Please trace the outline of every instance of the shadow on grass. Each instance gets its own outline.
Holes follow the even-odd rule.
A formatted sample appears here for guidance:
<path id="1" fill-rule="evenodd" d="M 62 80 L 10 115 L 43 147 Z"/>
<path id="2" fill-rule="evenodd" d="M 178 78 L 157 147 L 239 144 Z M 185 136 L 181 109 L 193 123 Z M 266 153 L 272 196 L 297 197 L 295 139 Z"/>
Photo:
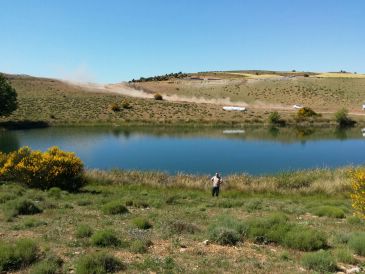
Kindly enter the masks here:
<path id="1" fill-rule="evenodd" d="M 48 122 L 42 121 L 34 121 L 25 120 L 21 121 L 12 121 L 0 122 L 0 128 L 3 128 L 11 130 L 22 129 L 31 129 L 42 128 L 46 128 L 50 126 Z"/>

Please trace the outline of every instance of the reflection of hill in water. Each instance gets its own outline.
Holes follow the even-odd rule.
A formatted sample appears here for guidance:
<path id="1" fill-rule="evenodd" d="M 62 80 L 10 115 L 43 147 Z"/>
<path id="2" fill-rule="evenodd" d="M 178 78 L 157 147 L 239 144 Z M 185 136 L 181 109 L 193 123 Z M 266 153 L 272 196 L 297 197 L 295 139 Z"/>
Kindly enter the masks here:
<path id="1" fill-rule="evenodd" d="M 89 145 L 101 139 L 106 135 L 112 135 L 120 139 L 141 138 L 148 136 L 154 137 L 175 138 L 214 138 L 223 139 L 268 141 L 286 143 L 326 140 L 364 139 L 360 128 L 354 128 L 342 130 L 331 128 L 279 128 L 257 127 L 247 127 L 240 130 L 228 128 L 210 128 L 206 127 L 200 128 L 164 127 L 117 127 L 113 128 L 109 127 L 56 127 L 52 128 L 11 131 L 4 131 L 0 132 L 0 150 L 7 152 L 17 149 L 20 145 L 29 145 L 41 143 L 53 143 L 57 144 L 82 142 L 86 150 Z"/>

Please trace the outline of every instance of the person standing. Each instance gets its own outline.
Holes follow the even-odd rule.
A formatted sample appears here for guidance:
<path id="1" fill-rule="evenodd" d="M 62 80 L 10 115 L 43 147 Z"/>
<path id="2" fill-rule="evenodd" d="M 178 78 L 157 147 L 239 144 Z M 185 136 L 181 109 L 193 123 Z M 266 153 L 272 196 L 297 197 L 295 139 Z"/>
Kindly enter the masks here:
<path id="1" fill-rule="evenodd" d="M 223 180 L 219 173 L 216 173 L 211 179 L 213 185 L 212 188 L 212 194 L 213 198 L 214 196 L 218 197 L 219 196 L 220 186 L 223 182 Z"/>

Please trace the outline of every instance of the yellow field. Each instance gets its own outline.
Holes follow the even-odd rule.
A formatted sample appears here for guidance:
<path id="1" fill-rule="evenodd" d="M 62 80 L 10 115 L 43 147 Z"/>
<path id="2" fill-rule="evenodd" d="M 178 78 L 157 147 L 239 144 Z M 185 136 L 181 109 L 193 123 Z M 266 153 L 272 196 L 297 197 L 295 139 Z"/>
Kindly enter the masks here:
<path id="1" fill-rule="evenodd" d="M 361 79 L 365 79 L 365 74 L 361 74 L 345 73 L 321 73 L 314 76 L 312 77 L 329 78 L 352 78 Z"/>

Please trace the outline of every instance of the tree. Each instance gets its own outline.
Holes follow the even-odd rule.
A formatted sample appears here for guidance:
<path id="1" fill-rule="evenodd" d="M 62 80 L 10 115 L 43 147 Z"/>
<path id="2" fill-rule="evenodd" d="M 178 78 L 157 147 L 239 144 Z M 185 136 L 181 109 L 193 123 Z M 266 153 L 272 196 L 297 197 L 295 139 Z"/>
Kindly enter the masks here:
<path id="1" fill-rule="evenodd" d="M 335 113 L 335 118 L 339 126 L 342 127 L 352 126 L 357 122 L 353 121 L 349 116 L 348 118 L 348 110 L 344 108 Z"/>
<path id="2" fill-rule="evenodd" d="M 8 82 L 2 74 L 0 74 L 0 117 L 3 116 L 7 116 L 11 114 L 12 112 L 16 110 L 17 106 L 17 95 L 16 91 Z"/>

